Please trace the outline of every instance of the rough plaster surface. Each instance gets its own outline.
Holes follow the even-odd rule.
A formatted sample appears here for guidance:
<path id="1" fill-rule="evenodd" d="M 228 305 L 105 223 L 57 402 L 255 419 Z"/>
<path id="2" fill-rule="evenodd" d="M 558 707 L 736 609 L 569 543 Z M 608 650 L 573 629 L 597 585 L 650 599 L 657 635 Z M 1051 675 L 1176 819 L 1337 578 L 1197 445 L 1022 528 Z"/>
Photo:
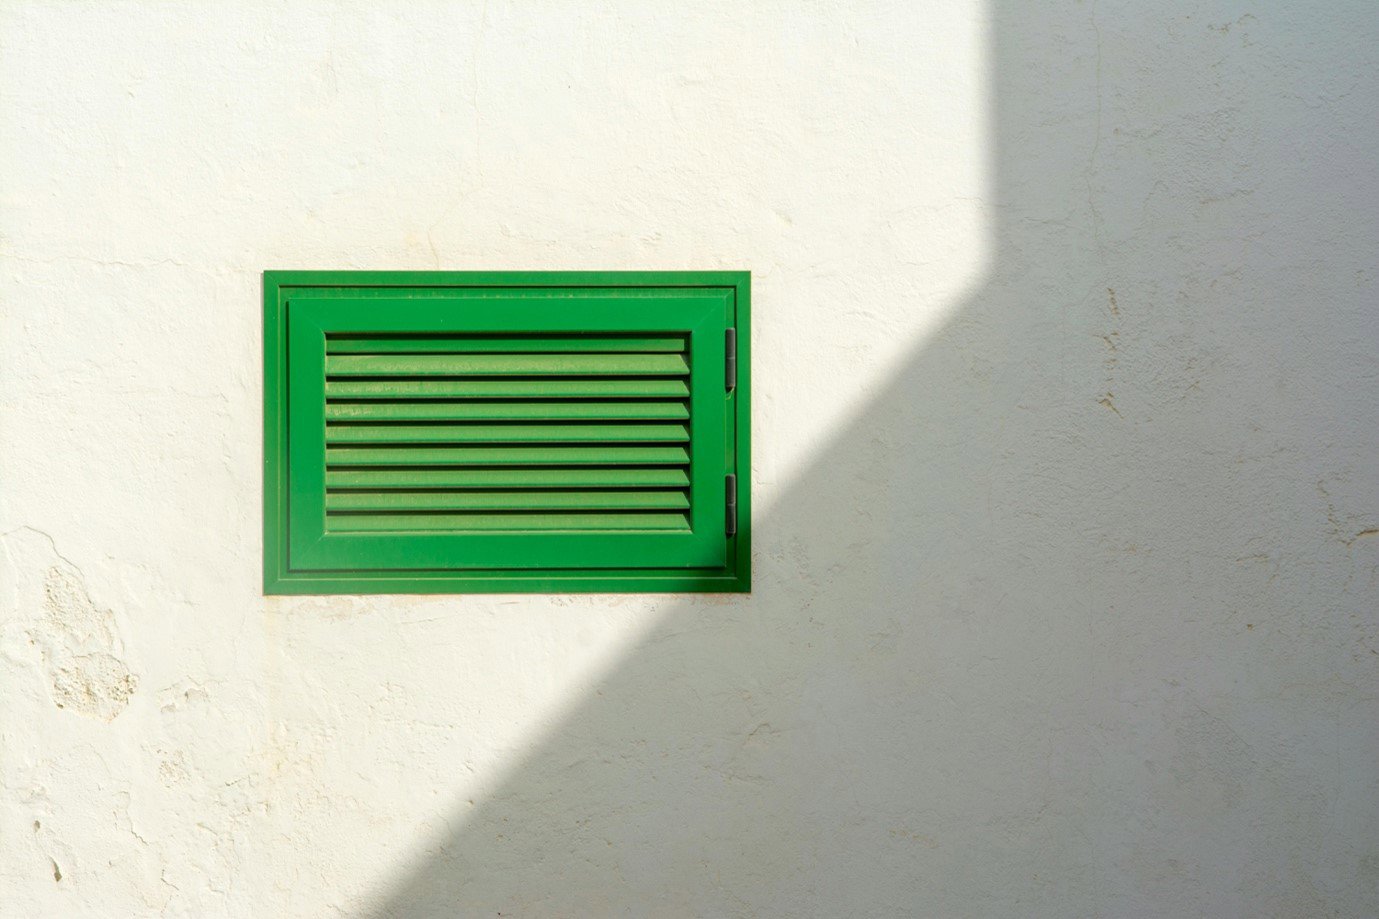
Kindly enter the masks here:
<path id="1" fill-rule="evenodd" d="M 1379 914 L 1379 225 L 1379 20 L 1369 2 L 1239 2 L 651 3 L 7 3 L 0 13 L 0 916 L 602 916 L 1365 917 Z M 741 268 L 755 271 L 756 592 L 750 597 L 263 598 L 260 594 L 260 270 L 274 268 L 439 268 Z"/>

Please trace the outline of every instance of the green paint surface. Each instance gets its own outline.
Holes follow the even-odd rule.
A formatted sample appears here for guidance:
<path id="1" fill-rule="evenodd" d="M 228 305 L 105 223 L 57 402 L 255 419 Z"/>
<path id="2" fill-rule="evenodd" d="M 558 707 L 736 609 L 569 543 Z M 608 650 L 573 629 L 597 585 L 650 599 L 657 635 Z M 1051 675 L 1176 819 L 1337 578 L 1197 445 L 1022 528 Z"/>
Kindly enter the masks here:
<path id="1" fill-rule="evenodd" d="M 265 592 L 270 593 L 344 593 L 749 591 L 749 274 L 742 272 L 493 273 L 268 271 L 264 275 L 265 361 Z M 737 383 L 726 388 L 724 335 L 737 331 Z M 725 478 L 737 476 L 737 532 L 728 537 Z"/>

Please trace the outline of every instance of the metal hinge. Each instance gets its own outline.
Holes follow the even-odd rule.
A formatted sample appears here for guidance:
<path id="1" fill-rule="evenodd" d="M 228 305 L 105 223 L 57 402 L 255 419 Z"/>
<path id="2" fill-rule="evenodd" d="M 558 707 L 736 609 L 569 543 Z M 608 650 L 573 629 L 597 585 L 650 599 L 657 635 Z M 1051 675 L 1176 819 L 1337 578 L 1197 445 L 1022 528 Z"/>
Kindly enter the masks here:
<path id="1" fill-rule="evenodd" d="M 737 344 L 735 328 L 727 328 L 725 332 L 725 348 L 726 390 L 730 392 L 735 389 L 737 380 Z"/>
<path id="2" fill-rule="evenodd" d="M 726 492 L 726 523 L 725 530 L 727 536 L 734 536 L 737 531 L 737 483 L 735 474 L 727 474 L 725 478 Z"/>

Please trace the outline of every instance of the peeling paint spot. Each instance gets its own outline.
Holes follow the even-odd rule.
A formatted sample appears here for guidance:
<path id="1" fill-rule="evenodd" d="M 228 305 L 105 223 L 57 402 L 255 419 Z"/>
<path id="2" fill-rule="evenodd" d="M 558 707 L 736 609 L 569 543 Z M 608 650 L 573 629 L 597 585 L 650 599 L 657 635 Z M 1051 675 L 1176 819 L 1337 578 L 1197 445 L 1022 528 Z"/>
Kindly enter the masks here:
<path id="1" fill-rule="evenodd" d="M 54 565 L 47 573 L 44 584 L 42 634 L 34 636 L 43 647 L 43 656 L 51 694 L 56 707 L 109 722 L 124 710 L 137 687 L 137 678 L 114 652 L 118 650 L 113 613 L 108 610 L 99 610 L 91 600 L 83 582 L 75 572 Z"/>
<path id="2" fill-rule="evenodd" d="M 80 713 L 111 720 L 126 707 L 137 686 L 137 680 L 119 659 L 104 653 L 75 657 L 73 666 L 59 668 L 53 678 L 53 690 L 58 708 L 71 708 Z"/>
<path id="3" fill-rule="evenodd" d="M 191 772 L 187 764 L 185 756 L 181 750 L 166 753 L 160 760 L 158 766 L 158 773 L 160 780 L 165 787 L 172 787 L 187 782 L 191 777 Z"/>
<path id="4" fill-rule="evenodd" d="M 1316 490 L 1325 503 L 1325 513 L 1332 537 L 1348 549 L 1353 549 L 1356 542 L 1363 539 L 1379 535 L 1379 527 L 1364 527 L 1353 532 L 1348 536 L 1344 535 L 1354 524 L 1355 514 L 1347 514 L 1351 521 L 1343 521 L 1323 479 L 1316 482 Z"/>
<path id="5" fill-rule="evenodd" d="M 190 680 L 182 680 L 160 692 L 160 711 L 165 714 L 172 714 L 184 709 L 188 709 L 205 704 L 210 698 L 209 693 L 204 686 Z"/>
<path id="6" fill-rule="evenodd" d="M 929 849 L 937 849 L 940 845 L 940 841 L 929 835 L 915 832 L 905 827 L 892 827 L 889 832 L 892 839 L 904 840 L 917 843 Z"/>
<path id="7" fill-rule="evenodd" d="M 1123 417 L 1115 403 L 1113 390 L 1117 385 L 1117 373 L 1120 351 L 1120 334 L 1119 325 L 1120 311 L 1115 290 L 1110 287 L 1106 287 L 1109 311 L 1112 318 L 1111 327 L 1097 336 L 1107 348 L 1103 361 L 1105 394 L 1096 402 L 1112 411 L 1119 417 Z"/>

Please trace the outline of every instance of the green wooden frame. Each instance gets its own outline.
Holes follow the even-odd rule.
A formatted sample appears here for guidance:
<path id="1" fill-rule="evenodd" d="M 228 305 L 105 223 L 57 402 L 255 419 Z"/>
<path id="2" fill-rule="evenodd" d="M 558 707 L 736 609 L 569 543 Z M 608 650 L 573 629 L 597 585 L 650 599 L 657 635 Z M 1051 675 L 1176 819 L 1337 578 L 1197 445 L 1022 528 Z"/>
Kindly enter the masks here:
<path id="1" fill-rule="evenodd" d="M 746 272 L 437 272 L 265 271 L 264 276 L 264 591 L 269 594 L 562 592 L 750 592 L 750 274 Z M 725 537 L 723 502 L 696 500 L 690 532 L 645 539 L 645 534 L 572 532 L 555 534 L 439 534 L 407 537 L 330 533 L 302 522 L 322 520 L 320 470 L 313 459 L 322 449 L 324 332 L 544 329 L 585 332 L 629 330 L 674 330 L 692 335 L 692 415 L 701 422 L 693 441 L 691 466 L 702 494 L 721 492 L 724 474 L 737 476 L 737 534 Z M 704 343 L 720 342 L 724 327 L 736 328 L 737 384 L 731 392 L 723 389 L 724 350 Z M 544 567 L 502 567 L 504 556 L 534 560 Z M 467 560 L 462 568 L 446 564 L 459 553 Z M 504 309 L 483 311 L 481 298 Z"/>

